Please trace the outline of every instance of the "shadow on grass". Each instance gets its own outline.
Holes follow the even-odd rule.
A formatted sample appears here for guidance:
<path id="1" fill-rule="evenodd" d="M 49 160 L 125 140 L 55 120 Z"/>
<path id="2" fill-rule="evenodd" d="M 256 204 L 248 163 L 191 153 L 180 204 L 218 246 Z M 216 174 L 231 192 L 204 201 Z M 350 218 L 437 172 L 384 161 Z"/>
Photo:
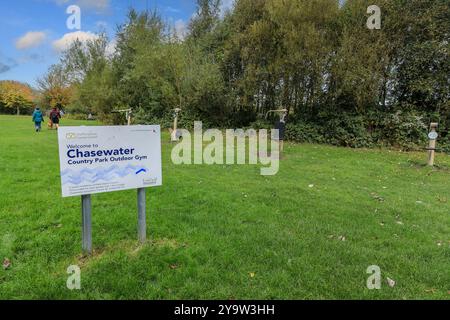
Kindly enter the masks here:
<path id="1" fill-rule="evenodd" d="M 421 161 L 414 159 L 408 159 L 406 163 L 403 164 L 404 167 L 410 167 L 418 169 L 423 169 L 427 168 L 432 170 L 433 171 L 444 171 L 446 172 L 450 171 L 450 166 L 445 164 L 441 164 L 437 163 L 433 167 L 429 166 L 424 162 L 426 161 Z"/>

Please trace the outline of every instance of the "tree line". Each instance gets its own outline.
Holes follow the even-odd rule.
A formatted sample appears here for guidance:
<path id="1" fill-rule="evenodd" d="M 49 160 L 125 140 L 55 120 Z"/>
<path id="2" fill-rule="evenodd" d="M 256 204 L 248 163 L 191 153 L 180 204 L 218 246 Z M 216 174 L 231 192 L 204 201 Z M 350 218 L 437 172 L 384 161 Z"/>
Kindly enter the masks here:
<path id="1" fill-rule="evenodd" d="M 38 81 L 43 103 L 49 106 L 62 105 L 73 113 L 94 113 L 103 121 L 114 124 L 123 120 L 112 110 L 133 108 L 136 122 L 171 124 L 173 108 L 182 108 L 181 125 L 191 127 L 194 120 L 202 120 L 208 127 L 270 127 L 274 119 L 264 117 L 269 110 L 284 108 L 289 109 L 287 135 L 291 140 L 325 143 L 356 147 L 368 147 L 384 145 L 412 148 L 424 145 L 429 121 L 440 122 L 441 144 L 450 150 L 450 58 L 450 0 L 348 0 L 342 5 L 339 0 L 237 0 L 233 9 L 224 14 L 220 10 L 220 0 L 197 0 L 197 13 L 190 20 L 187 34 L 180 34 L 155 11 L 138 12 L 132 9 L 128 13 L 127 22 L 116 29 L 114 53 L 110 51 L 110 40 L 103 34 L 86 43 L 76 42 L 64 53 L 59 64 L 54 66 Z M 381 30 L 370 30 L 367 26 L 367 8 L 374 3 L 381 8 Z"/>

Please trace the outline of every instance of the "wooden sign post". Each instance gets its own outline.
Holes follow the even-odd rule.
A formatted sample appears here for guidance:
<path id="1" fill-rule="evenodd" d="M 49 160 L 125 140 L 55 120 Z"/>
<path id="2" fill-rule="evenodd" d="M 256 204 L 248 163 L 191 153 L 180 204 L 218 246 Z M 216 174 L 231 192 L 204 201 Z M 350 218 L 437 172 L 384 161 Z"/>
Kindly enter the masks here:
<path id="1" fill-rule="evenodd" d="M 430 132 L 428 135 L 429 141 L 429 145 L 427 149 L 428 151 L 428 163 L 427 161 L 428 166 L 434 166 L 436 147 L 436 141 L 438 137 L 438 132 L 437 134 L 436 130 L 438 126 L 438 123 L 431 123 L 430 126 Z"/>

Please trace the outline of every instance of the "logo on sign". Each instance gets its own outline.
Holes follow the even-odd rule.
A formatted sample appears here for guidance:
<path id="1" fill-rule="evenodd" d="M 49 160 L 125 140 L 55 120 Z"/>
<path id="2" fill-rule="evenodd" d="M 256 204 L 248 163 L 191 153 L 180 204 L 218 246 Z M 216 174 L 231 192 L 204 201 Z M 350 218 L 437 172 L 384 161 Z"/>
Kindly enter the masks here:
<path id="1" fill-rule="evenodd" d="M 144 186 L 149 186 L 158 184 L 157 183 L 157 178 L 153 178 L 155 179 L 144 179 L 143 182 Z"/>
<path id="2" fill-rule="evenodd" d="M 68 140 L 72 139 L 75 139 L 76 138 L 76 134 L 74 133 L 67 133 L 66 135 L 66 139 L 70 139 Z"/>

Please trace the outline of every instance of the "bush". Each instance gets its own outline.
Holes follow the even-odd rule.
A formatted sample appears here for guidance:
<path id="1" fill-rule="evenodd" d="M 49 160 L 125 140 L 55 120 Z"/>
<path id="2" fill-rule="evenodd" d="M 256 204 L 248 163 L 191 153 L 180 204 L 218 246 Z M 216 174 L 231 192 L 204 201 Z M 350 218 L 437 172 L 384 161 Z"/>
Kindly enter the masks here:
<path id="1" fill-rule="evenodd" d="M 441 137 L 438 141 L 438 149 L 439 149 L 443 152 L 450 154 L 450 135 L 446 135 L 448 136 Z"/>
<path id="2" fill-rule="evenodd" d="M 381 135 L 381 139 L 389 145 L 391 146 L 404 148 L 410 150 L 421 148 L 427 144 L 427 134 L 428 126 L 425 124 L 424 117 L 416 112 L 403 112 L 399 111 L 393 114 L 385 114 L 382 122 Z"/>
<path id="3" fill-rule="evenodd" d="M 303 120 L 295 122 L 288 123 L 286 129 L 286 139 L 298 142 L 321 143 L 326 143 L 334 145 L 357 148 L 381 146 L 385 146 L 413 150 L 422 149 L 427 143 L 427 130 L 428 126 L 425 123 L 425 116 L 416 112 L 399 112 L 393 113 L 376 113 L 364 115 L 358 115 L 343 113 L 336 115 L 326 113 L 312 119 L 308 123 Z M 450 148 L 450 138 L 443 136 L 440 142 L 441 148 L 448 151 Z"/>
<path id="4" fill-rule="evenodd" d="M 297 142 L 320 143 L 324 143 L 325 139 L 320 132 L 320 128 L 315 125 L 306 123 L 288 123 L 286 126 L 286 133 L 285 131 L 286 140 L 296 141 Z"/>
<path id="5" fill-rule="evenodd" d="M 324 124 L 321 129 L 323 135 L 326 142 L 334 145 L 358 148 L 365 147 L 374 147 L 374 139 L 368 128 L 369 120 L 361 116 L 350 115 L 343 113 L 343 114 L 331 116 Z"/>
<path id="6" fill-rule="evenodd" d="M 249 128 L 257 130 L 265 129 L 269 130 L 274 128 L 274 126 L 270 121 L 263 119 L 259 119 L 249 124 L 251 125 L 247 127 Z"/>

